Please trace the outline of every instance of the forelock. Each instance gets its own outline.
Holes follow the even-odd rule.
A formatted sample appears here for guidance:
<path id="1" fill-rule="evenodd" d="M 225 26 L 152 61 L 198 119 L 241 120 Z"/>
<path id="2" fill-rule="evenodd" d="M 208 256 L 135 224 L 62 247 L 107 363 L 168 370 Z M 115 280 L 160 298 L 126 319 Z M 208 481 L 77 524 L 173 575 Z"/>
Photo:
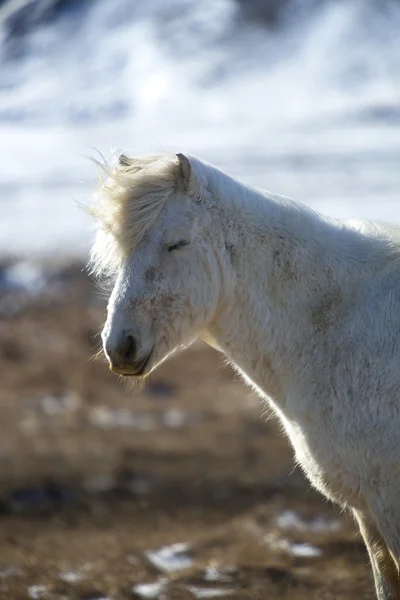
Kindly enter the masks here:
<path id="1" fill-rule="evenodd" d="M 97 223 L 97 232 L 90 259 L 92 273 L 101 277 L 115 274 L 129 255 L 139 243 L 154 224 L 158 216 L 177 186 L 177 155 L 153 155 L 140 158 L 131 158 L 121 154 L 116 164 L 111 166 L 104 162 L 95 161 L 106 176 L 105 180 L 101 179 L 99 187 L 89 211 L 95 218 Z"/>

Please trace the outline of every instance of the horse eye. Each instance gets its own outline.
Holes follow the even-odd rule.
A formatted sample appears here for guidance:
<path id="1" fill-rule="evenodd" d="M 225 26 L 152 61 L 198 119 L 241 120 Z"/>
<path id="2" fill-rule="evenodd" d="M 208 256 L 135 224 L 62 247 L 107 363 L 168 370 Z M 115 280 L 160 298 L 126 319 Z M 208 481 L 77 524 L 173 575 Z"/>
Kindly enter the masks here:
<path id="1" fill-rule="evenodd" d="M 172 252 L 173 251 L 178 250 L 183 247 L 188 245 L 191 243 L 188 241 L 182 240 L 174 244 L 170 245 L 168 248 L 168 252 Z"/>

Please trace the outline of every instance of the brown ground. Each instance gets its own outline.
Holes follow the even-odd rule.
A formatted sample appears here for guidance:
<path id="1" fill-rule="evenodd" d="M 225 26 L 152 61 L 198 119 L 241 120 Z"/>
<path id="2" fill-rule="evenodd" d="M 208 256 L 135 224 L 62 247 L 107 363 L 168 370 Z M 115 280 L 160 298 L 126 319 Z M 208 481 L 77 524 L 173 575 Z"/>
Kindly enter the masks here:
<path id="1" fill-rule="evenodd" d="M 42 598 L 59 600 L 155 598 L 180 600 L 197 598 L 322 600 L 337 599 L 374 599 L 373 587 L 366 553 L 351 521 L 313 492 L 297 470 L 293 471 L 292 452 L 273 420 L 266 420 L 260 400 L 240 383 L 215 352 L 200 344 L 162 366 L 142 393 L 133 396 L 102 362 L 90 361 L 99 339 L 95 337 L 104 317 L 104 304 L 78 265 L 47 272 L 46 292 L 32 299 L 25 291 L 10 292 L 3 288 L 0 297 L 0 362 L 1 366 L 0 429 L 0 599 Z M 168 548 L 178 542 L 185 546 Z"/>

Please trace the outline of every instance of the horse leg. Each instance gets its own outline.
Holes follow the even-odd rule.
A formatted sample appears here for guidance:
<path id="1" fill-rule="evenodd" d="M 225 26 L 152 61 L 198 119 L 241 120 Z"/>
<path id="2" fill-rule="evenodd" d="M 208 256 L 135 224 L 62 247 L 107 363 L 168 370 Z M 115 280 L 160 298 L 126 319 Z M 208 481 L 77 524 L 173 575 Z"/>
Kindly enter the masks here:
<path id="1" fill-rule="evenodd" d="M 392 555 L 387 546 L 384 538 L 371 518 L 367 517 L 365 513 L 360 511 L 355 510 L 353 511 L 361 533 L 367 548 L 372 568 L 378 600 L 400 600 L 400 582 L 397 561 L 394 560 Z"/>

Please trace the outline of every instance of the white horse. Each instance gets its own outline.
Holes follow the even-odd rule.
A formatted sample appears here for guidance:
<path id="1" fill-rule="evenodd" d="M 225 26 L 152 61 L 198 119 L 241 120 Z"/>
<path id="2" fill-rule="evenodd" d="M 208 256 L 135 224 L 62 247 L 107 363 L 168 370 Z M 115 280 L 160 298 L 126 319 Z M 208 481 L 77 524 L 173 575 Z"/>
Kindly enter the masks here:
<path id="1" fill-rule="evenodd" d="M 91 257 L 95 273 L 112 277 L 114 285 L 108 305 L 108 318 L 102 334 L 105 352 L 113 372 L 143 379 L 176 350 L 186 347 L 199 336 L 221 351 L 277 413 L 293 446 L 296 459 L 316 489 L 354 514 L 369 552 L 379 600 L 398 600 L 400 596 L 399 562 L 400 558 L 400 250 L 398 230 L 366 223 L 347 223 L 331 220 L 285 198 L 252 189 L 198 159 L 179 155 L 138 158 L 120 157 L 116 165 L 106 168 L 108 175 L 93 210 L 99 225 Z"/>

